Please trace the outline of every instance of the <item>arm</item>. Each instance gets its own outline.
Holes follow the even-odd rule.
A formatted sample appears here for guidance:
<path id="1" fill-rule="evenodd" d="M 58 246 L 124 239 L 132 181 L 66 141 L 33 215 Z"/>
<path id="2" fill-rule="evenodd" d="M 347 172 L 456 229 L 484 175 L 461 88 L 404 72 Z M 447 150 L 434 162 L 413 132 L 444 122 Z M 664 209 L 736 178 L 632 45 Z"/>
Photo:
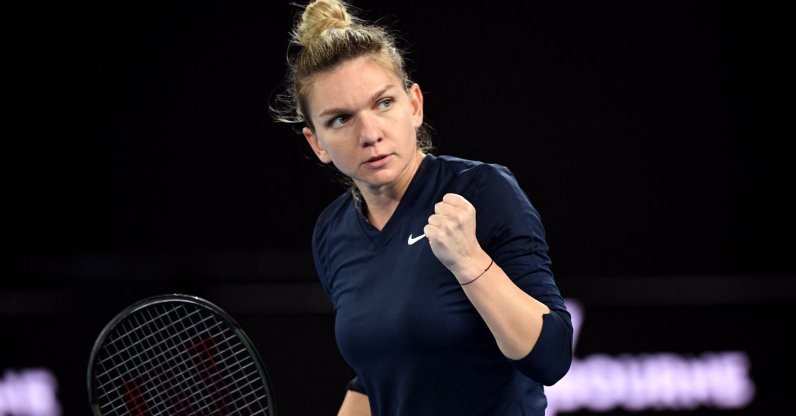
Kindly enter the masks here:
<path id="1" fill-rule="evenodd" d="M 347 390 L 345 397 L 337 415 L 338 416 L 370 416 L 370 410 L 368 396 L 359 392 L 352 390 Z"/>
<path id="2" fill-rule="evenodd" d="M 441 202 L 435 206 L 435 211 L 424 230 L 435 256 L 451 271 L 463 287 L 466 294 L 486 323 L 493 334 L 502 353 L 508 358 L 516 360 L 525 357 L 533 348 L 541 332 L 543 315 L 551 312 L 548 307 L 526 293 L 513 283 L 499 265 L 493 263 L 485 272 L 484 269 L 493 261 L 482 248 L 475 237 L 475 208 L 464 198 L 455 194 L 446 194 Z"/>
<path id="3" fill-rule="evenodd" d="M 477 195 L 483 201 L 502 201 L 479 215 L 479 231 L 476 237 L 476 212 L 472 204 L 459 194 L 448 194 L 436 205 L 425 231 L 434 254 L 451 271 L 493 335 L 500 350 L 520 372 L 542 384 L 552 385 L 568 371 L 572 357 L 572 330 L 569 317 L 553 278 L 542 227 L 537 214 L 510 176 L 508 181 L 493 181 L 481 188 Z M 485 251 L 478 241 L 483 241 L 489 249 Z"/>

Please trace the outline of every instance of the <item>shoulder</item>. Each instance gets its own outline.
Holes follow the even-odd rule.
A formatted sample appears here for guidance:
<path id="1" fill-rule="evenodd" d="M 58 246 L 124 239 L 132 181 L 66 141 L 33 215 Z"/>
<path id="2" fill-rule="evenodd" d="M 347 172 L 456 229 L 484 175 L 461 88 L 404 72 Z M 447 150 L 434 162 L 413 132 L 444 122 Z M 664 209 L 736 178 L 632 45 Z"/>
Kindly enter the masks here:
<path id="1" fill-rule="evenodd" d="M 347 190 L 339 196 L 323 209 L 317 218 L 314 228 L 313 239 L 317 239 L 321 235 L 328 231 L 329 227 L 339 223 L 341 217 L 348 211 L 355 209 L 353 197 L 350 191 Z"/>
<path id="2" fill-rule="evenodd" d="M 513 177 L 512 173 L 508 167 L 497 163 L 492 163 L 476 160 L 466 159 L 447 155 L 433 156 L 434 162 L 438 164 L 442 170 L 446 171 L 454 175 L 462 176 L 473 175 L 485 175 L 498 177 L 503 176 Z"/>
<path id="3" fill-rule="evenodd" d="M 453 183 L 460 185 L 453 187 L 458 188 L 464 187 L 479 194 L 486 192 L 516 192 L 523 193 L 512 171 L 506 166 L 496 163 L 490 163 L 482 161 L 465 159 L 452 156 L 442 155 L 434 157 L 433 161 L 438 167 L 439 174 L 446 177 Z"/>
<path id="4" fill-rule="evenodd" d="M 437 160 L 442 166 L 439 170 L 447 172 L 447 191 L 459 194 L 472 203 L 478 212 L 479 220 L 482 224 L 498 227 L 502 224 L 510 224 L 514 226 L 530 222 L 535 223 L 540 222 L 539 214 L 528 195 L 518 181 L 514 174 L 507 166 L 497 163 L 491 163 L 448 156 L 438 156 Z"/>

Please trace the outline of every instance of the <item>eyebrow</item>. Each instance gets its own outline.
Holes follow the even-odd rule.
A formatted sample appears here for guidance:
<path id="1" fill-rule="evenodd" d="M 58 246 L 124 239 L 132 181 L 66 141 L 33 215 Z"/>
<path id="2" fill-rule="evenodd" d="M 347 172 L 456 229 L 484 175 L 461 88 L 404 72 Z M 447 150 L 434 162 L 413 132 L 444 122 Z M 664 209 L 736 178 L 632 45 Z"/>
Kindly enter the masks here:
<path id="1" fill-rule="evenodd" d="M 333 114 L 349 113 L 349 110 L 342 108 L 331 108 L 325 110 L 321 112 L 318 116 L 320 118 L 326 115 Z M 370 102 L 373 102 L 390 89 L 395 88 L 394 84 L 389 84 L 379 90 L 370 97 Z"/>

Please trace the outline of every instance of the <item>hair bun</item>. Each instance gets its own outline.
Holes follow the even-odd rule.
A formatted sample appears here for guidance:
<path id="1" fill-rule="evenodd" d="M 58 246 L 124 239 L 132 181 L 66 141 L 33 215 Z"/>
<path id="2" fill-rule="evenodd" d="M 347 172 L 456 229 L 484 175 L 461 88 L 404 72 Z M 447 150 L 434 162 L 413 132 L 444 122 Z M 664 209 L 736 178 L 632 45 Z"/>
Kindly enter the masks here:
<path id="1" fill-rule="evenodd" d="M 353 20 L 351 16 L 346 10 L 346 6 L 342 1 L 336 0 L 316 0 L 307 6 L 302 14 L 302 18 L 295 32 L 294 37 L 297 42 L 302 45 L 307 45 L 311 43 L 322 36 L 325 31 L 332 29 L 344 29 L 352 26 Z"/>

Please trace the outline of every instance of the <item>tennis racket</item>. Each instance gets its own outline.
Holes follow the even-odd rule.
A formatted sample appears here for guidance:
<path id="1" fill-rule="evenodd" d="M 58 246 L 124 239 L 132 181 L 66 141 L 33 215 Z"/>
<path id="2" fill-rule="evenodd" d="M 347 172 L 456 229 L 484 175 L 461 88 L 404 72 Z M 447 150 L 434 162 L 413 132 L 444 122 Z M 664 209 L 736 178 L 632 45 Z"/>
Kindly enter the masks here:
<path id="1" fill-rule="evenodd" d="M 214 304 L 195 296 L 174 294 L 157 296 L 140 301 L 126 308 L 112 319 L 101 332 L 92 349 L 87 372 L 89 400 L 94 416 L 119 415 L 143 416 L 156 415 L 254 415 L 275 416 L 275 410 L 269 380 L 261 359 L 250 339 L 230 316 Z"/>

